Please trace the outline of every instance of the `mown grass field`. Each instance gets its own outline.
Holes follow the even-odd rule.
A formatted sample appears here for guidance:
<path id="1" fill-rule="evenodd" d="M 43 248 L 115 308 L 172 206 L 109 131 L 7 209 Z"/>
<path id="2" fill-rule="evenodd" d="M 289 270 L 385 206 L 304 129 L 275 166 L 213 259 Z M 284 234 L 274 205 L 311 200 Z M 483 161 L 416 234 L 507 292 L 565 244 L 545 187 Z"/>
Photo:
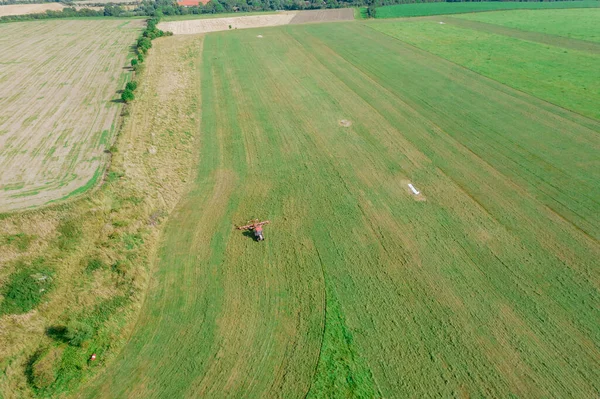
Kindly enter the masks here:
<path id="1" fill-rule="evenodd" d="M 600 9 L 594 9 L 547 10 L 523 11 L 509 11 L 489 13 L 481 13 L 457 16 L 459 18 L 504 26 L 521 30 L 530 31 L 588 41 L 600 42 Z"/>
<path id="2" fill-rule="evenodd" d="M 545 85 L 549 94 L 529 93 L 512 83 L 504 84 L 400 40 L 370 24 L 338 23 L 261 29 L 226 32 L 182 39 L 203 50 L 198 61 L 200 106 L 199 161 L 192 186 L 167 223 L 153 278 L 137 326 L 123 352 L 81 395 L 87 397 L 559 397 L 596 397 L 600 388 L 600 269 L 599 177 L 600 121 L 593 115 L 583 116 L 588 101 L 599 101 L 597 92 L 569 110 L 547 102 L 553 85 Z M 232 227 L 251 218 L 270 219 L 265 242 L 258 243 Z M 562 62 L 582 74 L 588 73 L 587 54 L 569 51 Z M 521 73 L 520 64 L 513 64 L 515 80 L 533 86 L 546 75 Z M 514 41 L 514 52 L 535 64 L 537 53 Z M 173 37 L 156 40 L 154 50 L 171 48 Z M 580 93 L 568 90 L 562 95 L 575 103 Z M 415 197 L 406 185 L 412 182 L 422 193 Z"/>
<path id="3" fill-rule="evenodd" d="M 544 2 L 523 2 L 509 1 L 503 2 L 499 1 L 487 2 L 445 2 L 423 3 L 402 4 L 377 7 L 376 12 L 376 18 L 397 18 L 448 14 L 469 13 L 474 13 L 488 11 L 508 10 L 539 9 L 557 9 L 580 8 L 595 8 L 600 7 L 600 2 L 596 0 L 585 0 L 583 1 L 566 1 Z M 367 14 L 362 13 L 364 18 Z"/>
<path id="4" fill-rule="evenodd" d="M 148 285 L 148 272 L 154 260 L 162 224 L 185 190 L 197 155 L 195 140 L 198 130 L 198 75 L 194 63 L 199 61 L 200 48 L 174 37 L 167 47 L 157 48 L 136 73 L 138 84 L 135 101 L 126 107 L 119 119 L 121 124 L 117 141 L 112 148 L 111 163 L 102 186 L 78 199 L 32 211 L 0 215 L 0 399 L 42 397 L 62 397 L 67 392 L 74 392 L 115 357 L 127 341 L 135 322 Z M 70 337 L 71 327 L 84 325 L 86 334 L 75 340 Z M 94 352 L 98 356 L 95 362 L 88 361 Z"/>
<path id="5" fill-rule="evenodd" d="M 132 44 L 140 33 L 143 21 L 114 19 L 105 21 L 93 20 L 43 21 L 0 24 L 0 45 L 2 56 L 0 63 L 0 212 L 37 206 L 79 194 L 99 182 L 108 159 L 104 151 L 110 148 L 115 133 L 117 117 L 121 107 L 117 91 L 123 88 L 130 72 L 127 68 L 127 57 Z"/>
<path id="6" fill-rule="evenodd" d="M 400 22 L 383 21 L 369 24 L 372 28 L 412 45 L 435 54 L 483 75 L 557 105 L 596 119 L 600 119 L 600 109 L 597 105 L 600 91 L 600 74 L 597 67 L 600 63 L 600 45 L 545 34 L 518 32 L 505 28 L 499 32 L 493 25 L 479 24 L 473 26 L 473 22 L 451 17 L 436 17 L 431 19 Z M 600 15 L 595 10 L 579 10 L 575 15 L 591 12 Z"/>

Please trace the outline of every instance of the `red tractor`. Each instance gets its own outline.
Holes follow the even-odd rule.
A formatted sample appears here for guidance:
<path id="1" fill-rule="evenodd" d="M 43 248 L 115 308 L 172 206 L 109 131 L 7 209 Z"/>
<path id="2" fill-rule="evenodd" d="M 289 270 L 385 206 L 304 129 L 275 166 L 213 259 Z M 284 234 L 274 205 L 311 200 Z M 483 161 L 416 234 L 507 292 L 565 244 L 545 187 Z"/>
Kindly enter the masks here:
<path id="1" fill-rule="evenodd" d="M 262 226 L 270 223 L 270 221 L 266 221 L 260 222 L 259 219 L 256 219 L 252 221 L 249 221 L 246 225 L 242 226 L 235 227 L 239 230 L 249 230 L 254 232 L 254 237 L 256 241 L 264 241 L 263 228 Z"/>

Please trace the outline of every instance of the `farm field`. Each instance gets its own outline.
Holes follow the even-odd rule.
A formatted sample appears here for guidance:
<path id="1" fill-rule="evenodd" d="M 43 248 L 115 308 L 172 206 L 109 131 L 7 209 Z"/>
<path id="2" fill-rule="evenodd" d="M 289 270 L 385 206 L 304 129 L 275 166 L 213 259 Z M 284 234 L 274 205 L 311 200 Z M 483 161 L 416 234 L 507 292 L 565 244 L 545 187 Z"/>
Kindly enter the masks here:
<path id="1" fill-rule="evenodd" d="M 0 17 L 4 16 L 19 15 L 31 14 L 40 13 L 45 13 L 47 10 L 60 11 L 65 7 L 59 3 L 43 3 L 41 4 L 22 4 L 4 5 L 0 5 Z"/>
<path id="2" fill-rule="evenodd" d="M 194 41 L 184 41 L 174 37 L 167 46 L 153 50 L 135 79 L 144 83 L 137 88 L 135 101 L 128 106 L 113 151 L 104 184 L 76 200 L 34 210 L 0 215 L 0 397 L 6 399 L 40 397 L 55 398 L 73 391 L 119 353 L 137 319 L 139 308 L 145 296 L 148 272 L 157 248 L 160 230 L 165 218 L 186 190 L 197 155 L 196 135 L 199 122 L 198 74 L 194 65 L 201 51 Z M 64 337 L 64 329 L 73 322 L 85 323 L 94 333 L 82 346 L 69 344 Z M 39 273 L 49 277 L 40 291 Z M 87 363 L 92 352 L 98 355 L 98 362 Z M 15 286 L 23 294 L 15 296 Z"/>
<path id="3" fill-rule="evenodd" d="M 338 23 L 284 26 L 268 29 L 237 31 L 158 39 L 152 52 L 172 48 L 174 39 L 198 46 L 200 110 L 199 159 L 194 183 L 167 223 L 149 291 L 135 330 L 123 351 L 78 397 L 511 397 L 595 397 L 600 389 L 600 269 L 599 177 L 600 122 L 501 83 L 374 29 L 372 24 Z M 232 227 L 251 218 L 269 219 L 265 242 L 258 243 Z M 563 61 L 577 71 L 586 54 L 569 52 Z M 415 196 L 407 186 L 411 182 L 421 192 Z M 566 90 L 564 97 L 576 98 L 581 94 Z M 532 74 L 529 85 L 542 77 Z"/>
<path id="4" fill-rule="evenodd" d="M 176 35 L 186 35 L 240 29 L 264 27 L 283 25 L 289 24 L 296 14 L 293 12 L 282 12 L 271 14 L 259 14 L 248 16 L 225 17 L 221 18 L 207 19 L 177 20 L 166 22 L 161 22 L 158 26 L 159 29 L 172 32 Z"/>
<path id="5" fill-rule="evenodd" d="M 467 21 L 453 17 L 432 17 L 431 19 L 402 21 L 385 21 L 370 23 L 368 26 L 404 42 L 416 46 L 497 81 L 557 105 L 596 119 L 600 119 L 600 110 L 596 105 L 600 99 L 600 74 L 597 67 L 600 63 L 600 48 L 597 44 L 537 33 L 499 32 L 494 25 L 480 24 L 474 27 Z"/>
<path id="6" fill-rule="evenodd" d="M 163 30 L 172 32 L 176 35 L 205 33 L 228 30 L 243 29 L 265 27 L 293 24 L 297 24 L 325 22 L 348 21 L 354 19 L 354 10 L 347 8 L 345 9 L 319 10 L 301 11 L 285 11 L 274 13 L 250 13 L 224 14 L 227 15 L 238 15 L 236 16 L 220 16 L 211 19 L 205 18 L 193 18 L 189 20 L 181 20 L 181 18 L 171 18 L 165 22 L 159 23 L 159 28 Z"/>
<path id="7" fill-rule="evenodd" d="M 103 152 L 111 146 L 117 116 L 121 108 L 117 91 L 123 87 L 129 72 L 125 67 L 130 49 L 141 29 L 143 21 L 135 20 L 80 20 L 58 21 L 54 20 L 31 23 L 13 23 L 0 25 L 0 46 L 3 50 L 0 66 L 0 211 L 21 209 L 44 204 L 77 194 L 96 184 L 103 173 L 107 155 Z"/>
<path id="8" fill-rule="evenodd" d="M 491 24 L 495 24 L 517 29 L 567 37 L 589 41 L 600 42 L 600 8 L 595 9 L 546 10 L 524 11 L 509 11 L 489 13 L 482 13 L 456 16 L 459 18 Z"/>
<path id="9" fill-rule="evenodd" d="M 567 1 L 545 2 L 515 2 L 511 1 L 503 2 L 445 2 L 423 3 L 404 4 L 383 6 L 376 9 L 376 18 L 393 18 L 435 15 L 467 13 L 474 13 L 488 11 L 522 9 L 557 9 L 580 8 L 596 8 L 600 7 L 600 2 L 596 0 L 586 0 L 582 1 Z"/>
<path id="10" fill-rule="evenodd" d="M 346 21 L 354 20 L 354 10 L 350 8 L 344 8 L 340 9 L 318 10 L 299 11 L 290 22 L 290 24 L 299 24 L 308 23 Z"/>

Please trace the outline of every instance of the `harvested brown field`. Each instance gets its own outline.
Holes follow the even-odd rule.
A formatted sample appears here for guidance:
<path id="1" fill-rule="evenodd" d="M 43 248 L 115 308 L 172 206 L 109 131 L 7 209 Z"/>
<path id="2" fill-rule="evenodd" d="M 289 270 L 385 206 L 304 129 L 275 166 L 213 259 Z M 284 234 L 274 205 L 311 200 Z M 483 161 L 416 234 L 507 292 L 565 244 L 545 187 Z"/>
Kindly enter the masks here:
<path id="1" fill-rule="evenodd" d="M 125 68 L 128 51 L 142 25 L 142 21 L 53 20 L 45 21 L 7 24 L 0 26 L 0 46 L 3 50 L 0 66 L 0 212 L 41 205 L 83 192 L 100 180 L 108 155 L 104 153 L 111 146 L 117 116 L 121 108 L 117 91 L 122 88 L 130 72 Z"/>
<path id="2" fill-rule="evenodd" d="M 352 9 L 336 9 L 332 10 L 316 10 L 292 12 L 283 12 L 275 14 L 253 15 L 248 16 L 202 19 L 163 22 L 159 24 L 159 28 L 166 31 L 170 31 L 177 35 L 184 34 L 195 34 L 238 29 L 265 27 L 292 24 L 296 24 L 316 22 L 327 22 L 349 20 L 353 20 L 354 16 Z"/>
<path id="3" fill-rule="evenodd" d="M 22 4 L 4 5 L 0 6 L 0 17 L 4 16 L 19 15 L 33 14 L 40 13 L 45 13 L 47 10 L 60 11 L 65 7 L 59 3 L 44 3 L 42 4 Z"/>
<path id="4" fill-rule="evenodd" d="M 236 17 L 218 18 L 175 21 L 161 23 L 157 26 L 163 30 L 172 32 L 177 35 L 184 34 L 194 34 L 228 30 L 231 29 L 239 29 L 286 25 L 295 17 L 296 13 L 292 12 L 281 12 L 283 13 Z"/>
<path id="5" fill-rule="evenodd" d="M 345 21 L 349 21 L 354 19 L 354 11 L 348 7 L 344 9 L 314 10 L 306 11 L 302 11 L 296 14 L 296 15 L 290 22 L 290 24 L 299 24 L 317 22 L 326 22 Z"/>

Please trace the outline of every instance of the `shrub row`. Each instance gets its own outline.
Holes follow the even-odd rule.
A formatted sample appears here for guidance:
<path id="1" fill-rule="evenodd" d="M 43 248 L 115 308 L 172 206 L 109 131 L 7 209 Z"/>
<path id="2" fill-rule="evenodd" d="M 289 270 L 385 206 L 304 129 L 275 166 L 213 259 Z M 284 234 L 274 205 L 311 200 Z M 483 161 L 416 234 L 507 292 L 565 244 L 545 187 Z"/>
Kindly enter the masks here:
<path id="1" fill-rule="evenodd" d="M 137 57 L 130 60 L 132 70 L 137 71 L 139 67 L 145 60 L 145 56 L 150 48 L 152 47 L 152 40 L 159 37 L 166 36 L 171 36 L 173 32 L 164 32 L 156 27 L 160 19 L 156 17 L 148 19 L 146 28 L 138 39 L 136 45 L 136 49 Z M 134 91 L 137 89 L 137 82 L 133 81 L 127 84 L 121 96 L 122 101 L 125 103 L 129 103 L 135 99 Z"/>

